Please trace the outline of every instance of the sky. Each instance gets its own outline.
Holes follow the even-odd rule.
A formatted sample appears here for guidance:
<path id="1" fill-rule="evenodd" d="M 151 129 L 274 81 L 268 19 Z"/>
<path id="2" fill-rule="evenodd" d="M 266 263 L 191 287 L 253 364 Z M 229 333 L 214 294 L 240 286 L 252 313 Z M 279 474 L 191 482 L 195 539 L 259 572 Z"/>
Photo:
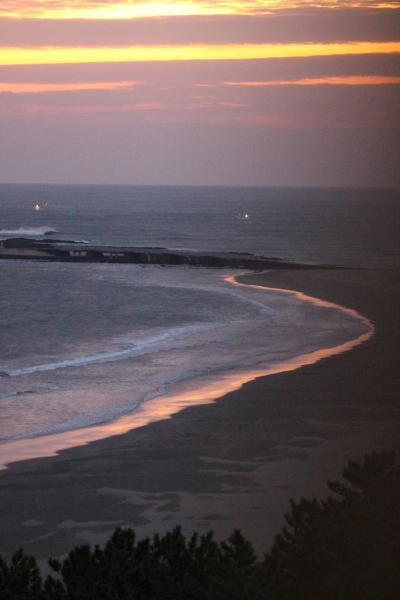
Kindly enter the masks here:
<path id="1" fill-rule="evenodd" d="M 207 185 L 323 186 L 400 186 L 400 1 L 354 0 L 173 0 L 161 2 L 150 0 L 2 0 L 0 7 L 0 182 Z"/>

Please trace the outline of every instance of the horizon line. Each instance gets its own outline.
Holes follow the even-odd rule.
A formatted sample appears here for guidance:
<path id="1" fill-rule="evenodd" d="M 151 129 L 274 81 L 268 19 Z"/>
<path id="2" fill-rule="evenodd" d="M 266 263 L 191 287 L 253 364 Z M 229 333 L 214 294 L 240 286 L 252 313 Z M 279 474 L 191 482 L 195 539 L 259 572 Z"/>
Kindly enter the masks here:
<path id="1" fill-rule="evenodd" d="M 203 184 L 161 183 L 120 183 L 88 182 L 28 182 L 0 182 L 0 186 L 35 186 L 90 187 L 156 187 L 163 188 L 167 187 L 196 188 L 256 188 L 279 189 L 360 189 L 383 190 L 400 190 L 400 185 L 379 185 L 357 184 L 324 184 L 320 185 L 314 184 L 234 184 L 230 183 L 210 184 Z"/>

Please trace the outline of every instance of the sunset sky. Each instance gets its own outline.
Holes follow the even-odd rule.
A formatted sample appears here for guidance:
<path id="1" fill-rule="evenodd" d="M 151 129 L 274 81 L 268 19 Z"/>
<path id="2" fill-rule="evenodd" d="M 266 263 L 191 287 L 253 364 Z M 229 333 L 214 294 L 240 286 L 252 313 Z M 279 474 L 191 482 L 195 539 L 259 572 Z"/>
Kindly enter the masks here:
<path id="1" fill-rule="evenodd" d="M 1 0 L 0 11 L 0 182 L 274 185 L 351 185 L 400 186 L 399 150 L 400 130 L 400 2 L 365 0 L 248 0 L 104 1 L 91 0 Z"/>

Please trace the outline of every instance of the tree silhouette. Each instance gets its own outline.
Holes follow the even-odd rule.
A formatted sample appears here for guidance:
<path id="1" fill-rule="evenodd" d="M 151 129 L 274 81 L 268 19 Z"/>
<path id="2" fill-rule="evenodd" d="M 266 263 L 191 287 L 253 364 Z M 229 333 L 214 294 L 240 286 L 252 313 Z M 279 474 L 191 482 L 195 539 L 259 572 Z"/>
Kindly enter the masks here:
<path id="1" fill-rule="evenodd" d="M 23 550 L 19 550 L 13 555 L 9 567 L 0 555 L 0 596 L 1 600 L 42 600 L 42 579 L 34 557 L 24 555 Z"/>
<path id="2" fill-rule="evenodd" d="M 286 525 L 276 539 L 271 551 L 265 557 L 265 577 L 272 597 L 280 600 L 320 598 L 327 600 L 342 598 L 358 600 L 393 600 L 400 591 L 400 472 L 394 452 L 367 455 L 362 465 L 351 461 L 342 474 L 346 482 L 328 482 L 328 488 L 340 497 L 330 497 L 321 502 L 302 499 L 298 502 L 291 501 L 291 511 L 285 517 Z"/>

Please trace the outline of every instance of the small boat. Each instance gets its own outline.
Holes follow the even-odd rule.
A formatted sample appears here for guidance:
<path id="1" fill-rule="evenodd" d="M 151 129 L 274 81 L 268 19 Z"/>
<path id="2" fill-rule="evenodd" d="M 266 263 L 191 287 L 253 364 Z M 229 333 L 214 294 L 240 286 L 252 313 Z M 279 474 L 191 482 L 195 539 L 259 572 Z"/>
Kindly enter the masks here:
<path id="1" fill-rule="evenodd" d="M 37 202 L 34 206 L 34 210 L 39 211 L 41 208 L 39 204 Z"/>

